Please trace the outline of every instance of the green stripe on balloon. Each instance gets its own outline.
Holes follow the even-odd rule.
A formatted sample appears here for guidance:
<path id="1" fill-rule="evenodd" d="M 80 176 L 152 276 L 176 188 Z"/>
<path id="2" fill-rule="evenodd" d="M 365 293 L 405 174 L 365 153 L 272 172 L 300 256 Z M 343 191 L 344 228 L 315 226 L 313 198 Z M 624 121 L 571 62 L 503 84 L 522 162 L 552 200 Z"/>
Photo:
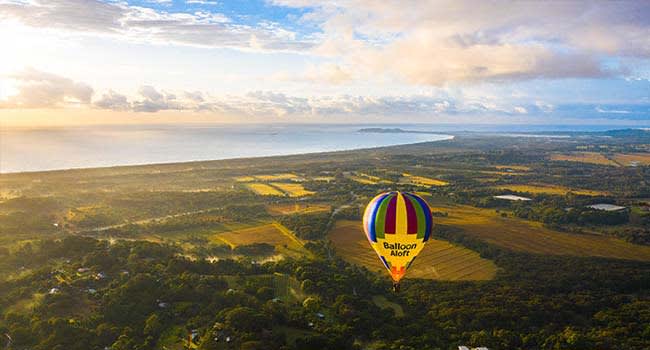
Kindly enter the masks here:
<path id="1" fill-rule="evenodd" d="M 387 208 L 390 201 L 395 195 L 387 195 L 383 200 L 379 205 L 380 205 L 379 209 L 376 214 L 374 219 L 375 223 L 375 230 L 377 238 L 385 238 L 385 221 Z"/>

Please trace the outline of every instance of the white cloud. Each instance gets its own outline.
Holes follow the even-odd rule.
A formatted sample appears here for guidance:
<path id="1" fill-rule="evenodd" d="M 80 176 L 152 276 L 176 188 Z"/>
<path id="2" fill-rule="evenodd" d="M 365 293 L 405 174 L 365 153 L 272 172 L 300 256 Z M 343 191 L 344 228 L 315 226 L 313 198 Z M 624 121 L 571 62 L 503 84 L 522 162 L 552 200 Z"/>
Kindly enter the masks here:
<path id="1" fill-rule="evenodd" d="M 632 112 L 627 110 L 623 110 L 607 109 L 602 108 L 599 106 L 598 106 L 594 109 L 599 113 L 618 114 L 631 114 Z"/>
<path id="2" fill-rule="evenodd" d="M 108 109 L 120 111 L 127 110 L 131 109 L 131 103 L 129 103 L 127 97 L 112 90 L 107 91 L 109 92 L 104 93 L 100 99 L 94 102 L 94 105 L 102 109 Z"/>
<path id="3" fill-rule="evenodd" d="M 187 0 L 186 2 L 187 4 L 191 4 L 208 5 L 215 6 L 219 4 L 217 1 L 203 0 Z"/>
<path id="4" fill-rule="evenodd" d="M 579 1 L 547 3 L 518 1 L 488 2 L 465 0 L 388 0 L 384 1 L 354 0 L 324 1 L 302 0 L 267 0 L 268 5 L 306 9 L 303 16 L 287 26 L 264 19 L 253 25 L 240 24 L 222 13 L 201 11 L 191 13 L 168 11 L 129 5 L 123 1 L 105 2 L 94 0 L 33 0 L 22 2 L 0 3 L 0 20 L 16 20 L 36 28 L 63 30 L 81 35 L 106 35 L 123 40 L 159 44 L 187 45 L 210 48 L 232 48 L 257 51 L 289 51 L 302 53 L 320 59 L 303 73 L 291 72 L 289 76 L 314 83 L 337 84 L 352 81 L 371 81 L 396 82 L 414 85 L 441 85 L 482 81 L 504 81 L 536 79 L 595 78 L 631 75 L 642 63 L 647 65 L 650 58 L 650 22 L 645 14 L 650 13 L 650 1 Z M 213 0 L 186 0 L 187 4 L 215 5 Z M 321 58 L 335 57 L 337 61 L 323 64 Z M 311 33 L 312 28 L 318 28 L 321 32 Z M 171 0 L 148 0 L 167 3 Z"/>
<path id="5" fill-rule="evenodd" d="M 17 86 L 17 93 L 8 97 L 4 100 L 0 100 L 0 108 L 50 108 L 63 107 L 73 105 L 84 105 L 89 103 L 93 94 L 93 90 L 89 85 L 53 74 L 40 71 L 32 68 L 28 68 L 20 72 L 8 76 L 7 78 L 15 81 Z"/>
<path id="6" fill-rule="evenodd" d="M 411 84 L 438 85 L 459 82 L 525 80 L 537 78 L 597 78 L 626 75 L 635 67 L 614 67 L 604 64 L 603 59 L 606 55 L 639 57 L 645 60 L 650 59 L 650 22 L 644 14 L 650 13 L 650 2 L 590 2 L 586 1 L 554 2 L 551 7 L 547 2 L 485 2 L 450 0 L 401 1 L 391 0 L 376 2 L 365 0 L 342 0 L 335 3 L 304 0 L 272 0 L 273 4 L 292 7 L 311 7 L 316 9 L 303 16 L 303 20 L 319 25 L 323 31 L 322 40 L 314 53 L 345 59 L 348 65 L 361 68 L 359 76 L 362 80 L 378 76 L 391 76 Z"/>
<path id="7" fill-rule="evenodd" d="M 519 106 L 515 106 L 513 109 L 515 113 L 520 114 L 527 114 L 528 112 L 528 111 L 525 107 Z"/>
<path id="8" fill-rule="evenodd" d="M 130 41 L 161 43 L 207 47 L 224 47 L 276 51 L 305 50 L 314 44 L 299 38 L 291 31 L 269 23 L 261 23 L 256 26 L 235 24 L 226 16 L 219 13 L 200 11 L 192 13 L 170 12 L 135 6 L 130 6 L 123 2 L 106 3 L 96 0 L 36 0 L 31 2 L 19 3 L 0 3 L 0 20 L 17 20 L 27 25 L 39 28 L 52 28 L 84 35 L 96 34 L 107 35 Z M 252 39 L 257 43 L 254 47 L 250 45 Z"/>

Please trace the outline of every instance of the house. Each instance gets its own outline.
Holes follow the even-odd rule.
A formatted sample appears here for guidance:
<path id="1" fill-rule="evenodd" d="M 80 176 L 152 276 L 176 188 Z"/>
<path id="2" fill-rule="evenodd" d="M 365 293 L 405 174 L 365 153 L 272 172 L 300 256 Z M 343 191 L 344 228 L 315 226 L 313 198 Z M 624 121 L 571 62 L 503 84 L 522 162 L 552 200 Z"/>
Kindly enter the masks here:
<path id="1" fill-rule="evenodd" d="M 458 346 L 458 350 L 471 350 L 466 346 Z"/>
<path id="2" fill-rule="evenodd" d="M 198 338 L 199 334 L 199 331 L 196 329 L 192 329 L 190 333 L 190 340 L 191 342 L 195 342 Z"/>
<path id="3" fill-rule="evenodd" d="M 55 288 L 51 288 L 48 293 L 51 295 L 59 294 L 60 290 L 59 288 L 53 287 Z"/>

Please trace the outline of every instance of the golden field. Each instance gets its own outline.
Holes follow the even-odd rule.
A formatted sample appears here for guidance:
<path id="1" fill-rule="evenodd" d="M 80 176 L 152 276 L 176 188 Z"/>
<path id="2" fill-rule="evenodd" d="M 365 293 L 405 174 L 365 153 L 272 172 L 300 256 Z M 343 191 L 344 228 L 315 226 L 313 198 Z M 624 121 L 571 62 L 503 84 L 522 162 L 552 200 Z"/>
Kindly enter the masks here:
<path id="1" fill-rule="evenodd" d="M 290 173 L 278 173 L 280 174 L 275 174 L 257 175 L 253 176 L 257 179 L 261 181 L 273 181 L 286 180 L 297 179 L 298 177 L 297 175 Z"/>
<path id="2" fill-rule="evenodd" d="M 614 161 L 615 161 L 621 165 L 625 166 L 629 166 L 632 162 L 636 162 L 640 165 L 650 165 L 650 153 L 630 153 L 624 154 L 618 153 L 613 156 Z"/>
<path id="3" fill-rule="evenodd" d="M 241 176 L 237 177 L 234 177 L 235 181 L 240 182 L 250 182 L 255 181 L 255 178 L 251 176 Z"/>
<path id="4" fill-rule="evenodd" d="M 488 280 L 494 278 L 496 271 L 496 266 L 492 261 L 482 258 L 476 252 L 460 246 L 454 245 L 446 241 L 430 239 L 407 273 L 406 278 L 417 278 L 443 280 Z M 338 255 L 349 262 L 367 267 L 369 270 L 380 273 L 387 273 L 376 254 L 367 240 L 360 221 L 341 220 L 337 222 L 328 235 L 336 250 Z"/>
<path id="5" fill-rule="evenodd" d="M 569 154 L 555 154 L 551 155 L 550 159 L 556 161 L 567 161 L 587 163 L 594 164 L 603 165 L 618 166 L 618 164 L 604 156 L 603 154 L 595 152 L 573 152 Z"/>
<path id="6" fill-rule="evenodd" d="M 313 181 L 317 181 L 330 182 L 335 180 L 335 177 L 333 176 L 317 176 L 310 179 Z"/>
<path id="7" fill-rule="evenodd" d="M 267 184 L 259 183 L 249 183 L 245 185 L 251 190 L 257 194 L 262 195 L 267 195 L 284 196 L 284 193 L 274 187 L 271 186 Z"/>
<path id="8" fill-rule="evenodd" d="M 302 214 L 320 212 L 327 211 L 331 210 L 331 206 L 326 204 L 300 203 L 280 203 L 278 204 L 271 204 L 266 207 L 269 214 L 274 215 L 281 215 Z"/>
<path id="9" fill-rule="evenodd" d="M 293 197 L 298 197 L 310 195 L 314 194 L 315 192 L 304 189 L 303 185 L 299 183 L 282 183 L 272 182 L 271 185 L 285 192 L 288 196 Z"/>
<path id="10" fill-rule="evenodd" d="M 407 173 L 403 173 L 402 176 L 403 176 L 402 181 L 412 184 L 420 186 L 445 186 L 449 184 L 448 182 L 441 180 L 435 179 L 419 176 L 411 175 Z"/>
<path id="11" fill-rule="evenodd" d="M 375 184 L 378 182 L 376 181 L 365 178 L 353 175 L 349 175 L 348 178 L 359 183 L 364 184 Z"/>
<path id="12" fill-rule="evenodd" d="M 294 236 L 292 232 L 280 224 L 275 223 L 268 223 L 257 226 L 239 229 L 230 231 L 215 233 L 210 237 L 210 241 L 224 243 L 228 245 L 232 248 L 242 245 L 248 245 L 258 243 L 266 243 L 275 246 L 277 252 L 295 256 L 301 256 L 308 253 L 303 246 L 303 242 Z"/>
<path id="13" fill-rule="evenodd" d="M 498 170 L 509 169 L 521 171 L 530 171 L 530 167 L 526 166 L 514 165 L 496 165 L 495 168 L 500 169 Z"/>
<path id="14" fill-rule="evenodd" d="M 345 176 L 348 178 L 359 183 L 364 184 L 370 184 L 387 183 L 391 183 L 390 181 L 383 179 L 379 177 L 363 173 L 358 172 L 356 173 Z"/>
<path id="15" fill-rule="evenodd" d="M 548 185 L 531 185 L 507 185 L 494 187 L 501 190 L 515 191 L 518 192 L 524 192 L 536 194 L 542 193 L 551 194 L 564 195 L 570 192 L 581 195 L 587 195 L 591 196 L 606 195 L 606 192 L 582 189 L 573 189 L 565 187 L 560 186 Z"/>
<path id="16" fill-rule="evenodd" d="M 511 217 L 503 218 L 493 210 L 479 208 L 468 206 L 453 205 L 455 206 L 447 206 L 431 207 L 435 211 L 448 212 L 448 217 L 435 217 L 433 222 L 463 229 L 466 233 L 492 244 L 511 250 L 541 254 L 560 255 L 591 256 L 646 261 L 650 261 L 650 246 L 635 245 L 613 237 L 603 236 L 565 233 L 544 228 L 541 223 L 533 222 Z"/>

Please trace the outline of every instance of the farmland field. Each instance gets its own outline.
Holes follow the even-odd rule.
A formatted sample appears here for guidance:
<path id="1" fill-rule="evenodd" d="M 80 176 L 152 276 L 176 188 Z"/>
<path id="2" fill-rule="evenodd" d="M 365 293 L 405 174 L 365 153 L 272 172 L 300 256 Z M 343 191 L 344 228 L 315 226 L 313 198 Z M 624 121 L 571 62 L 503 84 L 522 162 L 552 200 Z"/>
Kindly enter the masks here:
<path id="1" fill-rule="evenodd" d="M 273 182 L 271 185 L 285 192 L 288 196 L 293 197 L 298 197 L 310 195 L 314 194 L 315 192 L 304 189 L 303 185 L 298 183 L 286 183 Z"/>
<path id="2" fill-rule="evenodd" d="M 377 181 L 354 175 L 349 175 L 348 178 L 356 182 L 363 184 L 376 184 L 377 182 Z"/>
<path id="3" fill-rule="evenodd" d="M 278 223 L 268 223 L 262 225 L 230 231 L 215 233 L 210 238 L 212 241 L 224 243 L 232 247 L 232 248 L 243 245 L 247 245 L 259 243 L 266 243 L 275 246 L 277 252 L 293 256 L 299 256 L 303 255 L 307 252 L 303 246 L 303 242 L 295 237 L 287 228 Z"/>
<path id="4" fill-rule="evenodd" d="M 331 176 L 318 176 L 311 178 L 312 181 L 316 181 L 331 182 L 335 180 L 335 177 Z"/>
<path id="5" fill-rule="evenodd" d="M 650 153 L 630 153 L 624 154 L 618 153 L 613 156 L 614 161 L 615 161 L 621 165 L 626 166 L 632 165 L 630 163 L 636 162 L 640 165 L 650 165 Z"/>
<path id="6" fill-rule="evenodd" d="M 550 159 L 556 161 L 567 161 L 587 163 L 602 165 L 618 166 L 617 163 L 607 158 L 602 154 L 594 152 L 574 152 L 569 154 L 555 154 L 551 155 Z"/>
<path id="7" fill-rule="evenodd" d="M 448 185 L 448 182 L 441 180 L 435 179 L 419 176 L 411 175 L 407 173 L 403 173 L 402 182 L 409 183 L 420 186 L 444 186 Z"/>
<path id="8" fill-rule="evenodd" d="M 326 204 L 317 204 L 295 203 L 281 203 L 277 204 L 267 205 L 267 211 L 272 215 L 282 215 L 314 213 L 314 212 L 329 211 L 331 208 L 331 206 Z"/>
<path id="9" fill-rule="evenodd" d="M 284 193 L 274 187 L 271 186 L 267 184 L 259 183 L 250 183 L 246 185 L 250 190 L 251 190 L 257 194 L 262 195 L 267 195 L 284 196 Z"/>
<path id="10" fill-rule="evenodd" d="M 255 181 L 255 178 L 251 176 L 238 176 L 240 177 L 235 177 L 235 181 L 240 182 L 250 182 Z"/>
<path id="11" fill-rule="evenodd" d="M 600 195 L 605 195 L 606 193 L 601 191 L 597 191 L 582 189 L 573 189 L 565 187 L 560 186 L 548 185 L 531 185 L 508 185 L 495 187 L 498 189 L 520 192 L 526 192 L 535 194 L 542 193 L 564 195 L 569 192 L 572 192 L 576 194 L 583 195 L 595 196 Z"/>
<path id="12" fill-rule="evenodd" d="M 454 245 L 446 241 L 432 239 L 428 241 L 426 245 L 407 273 L 406 278 L 415 278 L 445 280 L 488 280 L 493 278 L 496 272 L 496 266 L 492 261 L 481 258 L 479 254 L 469 249 Z M 343 220 L 338 221 L 328 236 L 340 256 L 347 261 L 364 266 L 375 272 L 384 273 L 385 269 L 377 256 L 370 246 L 362 230 L 360 222 Z"/>
<path id="13" fill-rule="evenodd" d="M 529 171 L 530 169 L 531 168 L 527 166 L 515 165 L 498 165 L 494 167 L 500 170 L 505 170 L 510 169 L 520 171 Z"/>
<path id="14" fill-rule="evenodd" d="M 635 245 L 616 238 L 605 236 L 573 234 L 554 231 L 546 228 L 539 223 L 527 221 L 515 218 L 502 218 L 492 210 L 478 208 L 467 206 L 456 205 L 450 206 L 431 207 L 433 211 L 447 212 L 449 216 L 433 218 L 436 223 L 462 228 L 467 234 L 474 236 L 492 244 L 516 251 L 521 251 L 539 254 L 560 255 L 590 256 L 646 261 L 650 261 L 650 246 Z"/>
<path id="15" fill-rule="evenodd" d="M 359 183 L 364 184 L 390 183 L 390 181 L 382 179 L 379 177 L 363 173 L 358 172 L 347 176 L 350 179 Z"/>
<path id="16" fill-rule="evenodd" d="M 297 179 L 298 177 L 297 175 L 290 173 L 280 173 L 278 174 L 256 175 L 254 177 L 259 180 L 262 181 L 273 181 L 286 180 Z"/>

